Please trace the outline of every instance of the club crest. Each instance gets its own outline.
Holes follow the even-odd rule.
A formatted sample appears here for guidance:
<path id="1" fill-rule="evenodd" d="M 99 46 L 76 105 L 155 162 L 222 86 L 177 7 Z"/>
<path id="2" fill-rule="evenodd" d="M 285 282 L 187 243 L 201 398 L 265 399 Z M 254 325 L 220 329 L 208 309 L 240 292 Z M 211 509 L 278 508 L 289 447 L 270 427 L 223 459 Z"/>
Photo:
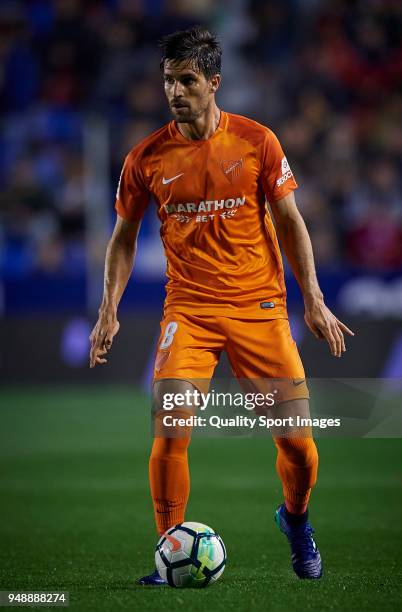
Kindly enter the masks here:
<path id="1" fill-rule="evenodd" d="M 235 179 L 239 177 L 242 171 L 243 167 L 243 158 L 236 160 L 221 160 L 220 164 L 223 172 L 227 179 L 232 183 Z"/>

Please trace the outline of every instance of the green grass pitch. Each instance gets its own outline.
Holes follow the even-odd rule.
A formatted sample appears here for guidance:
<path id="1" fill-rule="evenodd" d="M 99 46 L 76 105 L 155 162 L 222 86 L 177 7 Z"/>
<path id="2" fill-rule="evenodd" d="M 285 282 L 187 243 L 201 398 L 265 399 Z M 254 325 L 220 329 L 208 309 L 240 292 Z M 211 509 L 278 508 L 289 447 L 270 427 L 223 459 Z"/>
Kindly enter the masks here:
<path id="1" fill-rule="evenodd" d="M 71 610 L 188 610 L 192 611 L 263 610 L 402 610 L 401 571 L 402 518 L 401 471 L 402 440 L 319 439 L 320 481 L 311 499 L 310 514 L 324 562 L 325 576 L 320 582 L 299 581 L 292 572 L 287 541 L 274 525 L 273 512 L 281 497 L 281 488 L 275 472 L 275 452 L 269 438 L 194 439 L 190 452 L 192 490 L 187 519 L 207 523 L 220 532 L 228 550 L 228 565 L 221 581 L 206 590 L 135 587 L 134 579 L 153 569 L 153 551 L 156 540 L 147 477 L 147 463 L 151 439 L 147 397 L 133 389 L 116 387 L 19 389 L 1 390 L 1 507 L 0 586 L 2 590 L 69 590 Z"/>

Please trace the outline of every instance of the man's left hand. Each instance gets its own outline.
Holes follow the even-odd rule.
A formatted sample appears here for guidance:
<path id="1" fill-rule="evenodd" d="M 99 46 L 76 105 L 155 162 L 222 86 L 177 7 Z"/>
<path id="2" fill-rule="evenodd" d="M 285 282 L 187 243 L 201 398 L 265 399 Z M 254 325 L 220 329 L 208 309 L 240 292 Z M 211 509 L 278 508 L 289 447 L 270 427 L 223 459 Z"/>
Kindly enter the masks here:
<path id="1" fill-rule="evenodd" d="M 354 332 L 347 327 L 344 323 L 337 319 L 325 304 L 323 300 L 318 300 L 309 305 L 306 305 L 304 319 L 308 327 L 317 339 L 325 339 L 328 343 L 332 355 L 336 357 L 341 357 L 342 353 L 346 350 L 344 334 L 355 336 Z"/>

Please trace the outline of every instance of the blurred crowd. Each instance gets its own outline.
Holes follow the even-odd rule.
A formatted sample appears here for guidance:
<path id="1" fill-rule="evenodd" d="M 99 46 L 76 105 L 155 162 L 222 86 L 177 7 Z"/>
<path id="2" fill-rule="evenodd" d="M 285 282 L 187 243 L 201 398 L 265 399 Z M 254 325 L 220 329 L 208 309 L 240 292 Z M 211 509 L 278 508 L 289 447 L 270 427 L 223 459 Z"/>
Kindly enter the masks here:
<path id="1" fill-rule="evenodd" d="M 109 127 L 108 157 L 111 223 L 113 219 L 114 194 L 123 158 L 139 140 L 169 120 L 163 94 L 157 40 L 165 34 L 200 22 L 220 34 L 223 45 L 223 80 L 217 101 L 225 110 L 249 116 L 271 127 L 280 139 L 299 184 L 296 198 L 310 230 L 318 266 L 327 270 L 346 268 L 390 273 L 402 268 L 402 5 L 398 0 L 93 0 L 2 0 L 0 7 L 0 80 L 1 98 L 0 173 L 2 188 L 0 196 L 0 263 L 3 273 L 11 276 L 40 271 L 51 273 L 81 273 L 85 269 L 86 171 L 84 136 L 86 122 L 95 115 Z M 147 218 L 142 231 L 145 238 L 158 240 L 156 221 Z"/>

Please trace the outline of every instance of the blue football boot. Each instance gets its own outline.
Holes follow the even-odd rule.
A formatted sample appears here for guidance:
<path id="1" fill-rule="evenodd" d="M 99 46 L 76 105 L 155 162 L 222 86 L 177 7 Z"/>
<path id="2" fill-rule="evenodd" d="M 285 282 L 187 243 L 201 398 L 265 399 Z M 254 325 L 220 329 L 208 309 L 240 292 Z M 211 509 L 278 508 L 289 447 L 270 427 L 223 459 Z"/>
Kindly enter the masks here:
<path id="1" fill-rule="evenodd" d="M 149 586 L 160 586 L 167 585 L 167 582 L 164 581 L 159 574 L 156 568 L 155 570 L 152 574 L 144 576 L 136 581 L 137 586 L 138 585 Z"/>
<path id="2" fill-rule="evenodd" d="M 314 531 L 307 519 L 307 513 L 299 520 L 295 519 L 293 514 L 289 516 L 284 503 L 276 510 L 274 519 L 281 531 L 287 536 L 291 549 L 291 557 L 293 569 L 299 578 L 304 579 L 319 579 L 322 575 L 322 564 L 320 555 L 312 535 Z"/>

